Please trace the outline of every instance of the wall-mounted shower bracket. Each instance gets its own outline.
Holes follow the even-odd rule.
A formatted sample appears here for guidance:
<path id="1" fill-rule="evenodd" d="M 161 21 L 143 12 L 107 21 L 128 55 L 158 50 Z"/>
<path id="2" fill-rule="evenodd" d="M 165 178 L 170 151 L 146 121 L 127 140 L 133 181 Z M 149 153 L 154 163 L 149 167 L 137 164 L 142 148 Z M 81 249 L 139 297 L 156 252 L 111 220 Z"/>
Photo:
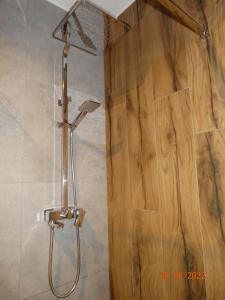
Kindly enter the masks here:
<path id="1" fill-rule="evenodd" d="M 49 208 L 44 210 L 44 220 L 50 224 L 50 225 L 62 228 L 64 224 L 58 221 L 69 220 L 75 219 L 74 220 L 74 225 L 80 227 L 81 227 L 83 221 L 85 216 L 85 210 L 82 208 L 67 207 L 69 208 L 65 210 L 64 209 L 58 210 L 53 208 Z"/>
<path id="2" fill-rule="evenodd" d="M 206 26 L 203 25 L 198 22 L 189 14 L 182 8 L 172 0 L 157 0 L 157 2 L 171 14 L 173 18 L 188 28 L 192 31 L 199 35 L 203 38 L 208 38 L 209 34 Z M 144 0 L 147 4 L 152 4 L 152 0 Z"/>
<path id="3" fill-rule="evenodd" d="M 60 108 L 63 104 L 63 102 L 61 98 L 59 99 L 58 100 L 58 105 Z M 67 98 L 69 99 L 67 101 L 69 102 L 67 103 L 72 102 L 72 100 L 71 96 Z"/>

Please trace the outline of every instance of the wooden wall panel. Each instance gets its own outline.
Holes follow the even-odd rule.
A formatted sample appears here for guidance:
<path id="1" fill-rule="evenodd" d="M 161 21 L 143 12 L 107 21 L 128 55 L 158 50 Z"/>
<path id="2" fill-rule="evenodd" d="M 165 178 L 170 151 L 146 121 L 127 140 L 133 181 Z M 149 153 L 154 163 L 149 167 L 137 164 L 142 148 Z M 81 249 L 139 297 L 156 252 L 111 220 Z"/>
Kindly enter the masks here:
<path id="1" fill-rule="evenodd" d="M 225 131 L 217 131 L 219 132 L 208 133 L 196 136 L 197 148 L 198 176 L 202 221 L 204 248 L 204 258 L 206 277 L 207 295 L 208 299 L 222 300 L 225 296 L 225 286 L 224 282 L 225 276 L 225 216 L 225 165 Z"/>
<path id="2" fill-rule="evenodd" d="M 221 129 L 225 127 L 225 91 L 224 87 L 225 81 L 225 61 L 224 57 L 225 37 L 224 29 L 225 23 L 225 8 L 224 1 L 211 0 L 209 1 L 199 2 L 199 6 L 190 7 L 190 13 L 198 17 L 201 22 L 205 23 L 210 35 L 206 41 L 189 32 L 187 34 L 188 70 L 189 68 L 189 83 L 192 90 L 193 107 L 194 111 L 195 131 L 198 132 L 205 132 L 218 129 Z"/>
<path id="3" fill-rule="evenodd" d="M 214 88 L 213 84 L 211 71 L 209 63 L 208 53 L 207 53 L 205 41 L 200 40 L 199 38 L 193 37 L 188 44 L 189 56 L 188 55 L 189 73 L 190 85 L 192 89 L 193 110 L 194 114 L 195 132 L 202 132 L 214 129 L 219 127 L 217 113 L 217 109 L 219 102 L 218 96 L 214 93 Z"/>
<path id="4" fill-rule="evenodd" d="M 110 269 L 111 299 L 118 300 L 129 299 L 133 299 L 132 284 L 132 265 L 133 261 L 132 254 L 132 222 L 131 217 L 132 212 L 129 176 L 129 168 L 128 159 L 129 161 L 126 119 L 124 117 L 126 107 L 122 104 L 111 107 L 108 115 L 108 119 L 111 120 L 110 141 L 111 146 L 107 149 L 111 156 L 109 169 L 111 171 L 108 177 L 109 182 L 112 186 L 109 202 L 109 215 L 110 255 Z M 110 100 L 115 101 L 122 102 L 123 100 L 113 96 Z M 121 265 L 121 269 L 117 267 Z"/>
<path id="5" fill-rule="evenodd" d="M 157 105 L 156 116 L 159 166 L 158 170 L 160 185 L 160 195 L 162 222 L 163 266 L 165 270 L 171 272 L 172 276 L 166 281 L 166 294 L 170 295 L 170 299 L 206 299 L 204 280 L 192 281 L 188 279 L 188 272 L 204 272 L 202 249 L 200 213 L 198 197 L 194 151 L 192 120 L 190 104 L 189 90 L 184 90 L 168 97 L 157 100 Z M 182 272 L 183 278 L 178 280 L 174 279 L 173 274 L 178 271 Z"/>
<path id="6" fill-rule="evenodd" d="M 107 84 L 108 88 L 107 92 L 107 96 L 111 94 L 116 95 L 120 94 L 120 95 L 124 93 L 126 86 L 126 78 L 125 57 L 125 43 L 124 39 L 119 39 L 117 43 L 109 50 L 110 54 L 109 55 L 108 60 L 110 67 L 110 74 L 108 75 L 109 83 Z"/>
<path id="7" fill-rule="evenodd" d="M 145 26 L 144 21 L 146 17 L 149 21 L 148 32 L 145 36 L 145 39 L 150 39 L 151 45 L 149 52 L 152 62 L 154 93 L 154 98 L 158 98 L 169 95 L 174 92 L 187 88 L 188 86 L 187 58 L 185 44 L 185 37 L 183 27 L 175 21 L 161 13 L 160 11 L 154 9 L 153 10 L 149 4 L 143 17 L 141 26 Z"/>
<path id="8" fill-rule="evenodd" d="M 225 82 L 225 57 L 224 53 L 225 43 L 225 8 L 224 1 L 220 0 L 218 1 L 214 0 L 212 1 L 208 1 L 205 3 L 205 7 L 203 7 L 206 16 L 209 29 L 210 36 L 209 40 L 210 46 L 210 60 L 213 68 L 214 78 L 217 88 L 217 92 L 224 109 L 225 102 L 225 92 L 224 88 Z M 223 124 L 222 126 L 224 127 L 224 110 L 222 111 L 223 115 L 221 116 Z"/>
<path id="9" fill-rule="evenodd" d="M 151 64 L 148 60 L 145 54 L 149 51 L 150 41 L 146 39 L 147 34 L 146 33 L 147 27 L 142 27 L 143 33 L 139 26 L 137 26 L 127 34 L 126 39 L 126 85 L 127 112 L 128 122 L 129 147 L 130 159 L 131 187 L 133 204 L 136 208 L 158 210 L 158 187 L 156 177 L 151 175 L 156 173 L 156 147 L 155 132 L 152 78 L 152 73 Z"/>
<path id="10" fill-rule="evenodd" d="M 206 22 L 211 36 L 206 42 L 173 20 L 157 7 L 144 3 L 139 0 L 135 10 L 135 5 L 124 15 L 136 25 L 110 49 L 105 53 L 107 148 L 110 268 L 111 300 L 153 300 L 158 299 L 185 300 L 196 299 L 221 300 L 225 299 L 224 284 L 224 250 L 224 212 L 225 186 L 222 182 L 225 164 L 225 133 L 223 132 L 225 116 L 225 61 L 223 52 L 224 44 L 225 1 L 220 0 L 174 0 L 201 22 Z"/>
<path id="11" fill-rule="evenodd" d="M 160 215 L 158 212 L 146 210 L 134 210 L 134 240 L 133 244 L 134 266 L 134 282 L 135 300 L 146 300 L 153 299 L 162 300 L 163 298 L 162 279 L 161 275 L 162 269 L 162 255 L 161 232 Z"/>
<path id="12" fill-rule="evenodd" d="M 108 123 L 107 132 L 107 148 L 108 190 L 109 229 L 110 261 L 110 272 L 111 300 L 133 299 L 132 270 L 133 261 L 132 252 L 132 233 L 130 229 L 133 227 L 131 218 L 132 212 L 130 185 L 128 141 L 126 111 L 126 98 L 121 89 L 124 81 L 124 76 L 125 72 L 123 68 L 124 62 L 117 68 L 117 62 L 120 62 L 123 51 L 123 43 L 119 43 L 115 48 L 109 50 L 105 56 L 105 61 L 107 65 L 115 65 L 106 78 L 106 96 L 107 100 L 106 115 L 106 122 Z M 116 76 L 114 75 L 117 74 L 121 81 L 113 80 Z M 113 88 L 113 93 L 107 93 Z M 124 265 L 127 267 L 117 268 Z"/>

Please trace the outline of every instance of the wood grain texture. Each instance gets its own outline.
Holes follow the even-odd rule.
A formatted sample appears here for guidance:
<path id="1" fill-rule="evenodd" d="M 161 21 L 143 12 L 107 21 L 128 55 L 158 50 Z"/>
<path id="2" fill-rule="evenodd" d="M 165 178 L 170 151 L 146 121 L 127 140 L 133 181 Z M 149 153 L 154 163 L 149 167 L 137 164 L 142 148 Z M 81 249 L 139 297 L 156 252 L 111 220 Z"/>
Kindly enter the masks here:
<path id="1" fill-rule="evenodd" d="M 157 0 L 157 3 L 161 5 L 162 9 L 167 11 L 171 17 L 177 21 L 197 34 L 202 37 L 205 33 L 205 26 L 201 24 L 190 15 L 187 10 L 185 10 L 183 6 L 178 4 L 176 1 L 172 0 Z M 148 3 L 150 3 L 153 1 L 149 0 L 144 0 Z"/>
<path id="2" fill-rule="evenodd" d="M 207 299 L 223 300 L 225 296 L 225 286 L 224 282 L 225 276 L 225 216 L 225 183 L 224 179 L 225 175 L 225 131 L 219 131 L 217 132 L 209 133 L 196 136 L 197 150 L 198 173 L 199 189 L 200 200 L 203 231 L 204 251 L 204 260 L 206 276 Z"/>
<path id="3" fill-rule="evenodd" d="M 121 37 L 113 47 L 108 50 L 106 50 L 110 52 L 109 62 L 110 66 L 110 82 L 108 85 L 108 89 L 107 93 L 109 94 L 118 95 L 123 95 L 126 87 L 126 78 L 125 57 L 125 41 Z"/>
<path id="4" fill-rule="evenodd" d="M 211 40 L 210 53 L 210 60 L 213 67 L 213 71 L 217 87 L 217 91 L 224 108 L 225 104 L 225 58 L 224 54 L 225 40 L 225 6 L 224 1 L 220 0 L 218 1 L 214 0 L 212 1 L 208 1 L 203 8 L 203 14 L 207 20 L 207 25 L 209 29 L 210 37 L 209 44 Z M 223 117 L 224 119 L 224 114 Z"/>
<path id="5" fill-rule="evenodd" d="M 108 189 L 109 199 L 108 203 L 109 213 L 109 228 L 110 268 L 111 299 L 121 300 L 126 299 L 133 299 L 132 280 L 132 252 L 128 253 L 126 249 L 132 249 L 132 227 L 131 216 L 132 212 L 130 188 L 129 171 L 128 139 L 127 130 L 126 109 L 126 100 L 125 93 L 121 92 L 122 83 L 125 81 L 124 77 L 125 73 L 123 68 L 124 64 L 121 60 L 123 52 L 123 43 L 119 43 L 116 47 L 109 49 L 104 58 L 109 62 L 105 65 L 115 66 L 110 71 L 106 79 L 106 88 L 110 90 L 113 88 L 116 92 L 112 94 L 106 93 L 106 121 L 109 125 L 107 128 L 107 149 L 108 159 L 107 163 L 108 175 Z M 114 73 L 115 71 L 121 81 L 113 80 L 116 77 Z M 118 269 L 118 266 L 122 266 L 124 263 L 127 268 Z M 120 61 L 122 63 L 117 69 L 116 67 Z"/>
<path id="6" fill-rule="evenodd" d="M 191 116 L 189 90 L 184 90 L 168 97 L 157 100 L 156 122 L 157 126 L 157 139 L 159 162 L 160 195 L 162 222 L 163 263 L 164 270 L 172 273 L 180 271 L 185 275 L 184 278 L 176 281 L 171 276 L 165 283 L 166 295 L 169 295 L 169 299 L 206 299 L 204 281 L 192 281 L 187 279 L 188 272 L 204 272 L 201 233 L 200 211 L 199 207 L 196 175 L 196 169 L 194 156 L 192 120 Z"/>
<path id="7" fill-rule="evenodd" d="M 109 228 L 110 264 L 110 273 L 111 295 L 111 299 L 133 299 L 132 296 L 132 253 L 126 250 L 132 249 L 132 240 L 131 199 L 129 175 L 129 161 L 128 150 L 127 129 L 126 120 L 124 117 L 126 107 L 123 103 L 123 96 L 112 96 L 110 100 L 118 105 L 113 105 L 107 113 L 107 118 L 110 123 L 110 132 L 108 132 L 109 141 L 107 142 L 108 146 L 107 151 L 110 158 L 108 162 L 108 180 L 110 186 L 109 191 L 110 198 L 108 203 L 109 213 Z M 127 268 L 118 268 L 118 266 L 123 266 L 124 264 Z"/>
<path id="8" fill-rule="evenodd" d="M 208 41 L 202 40 L 166 15 L 149 5 L 138 6 L 139 12 L 132 11 L 131 20 L 139 20 L 137 24 L 105 54 L 107 148 L 110 265 L 111 299 L 116 300 L 169 299 L 173 300 L 208 299 L 224 299 L 224 186 L 223 181 L 225 158 L 225 133 L 220 129 L 224 127 L 224 43 L 224 19 L 225 1 L 175 0 L 181 5 L 201 23 L 207 23 L 211 35 Z M 187 279 L 187 272 L 205 272 L 207 280 Z M 169 278 L 165 280 L 154 275 L 159 272 L 169 272 Z M 179 280 L 174 278 L 174 272 L 182 272 L 183 277 Z M 198 132 L 213 131 L 214 132 L 195 136 Z M 162 265 L 159 263 L 162 255 Z"/>
<path id="9" fill-rule="evenodd" d="M 118 19 L 127 24 L 131 27 L 135 26 L 138 23 L 139 19 L 138 8 L 137 6 L 139 1 L 140 0 L 136 1 L 131 5 L 128 8 L 128 9 L 123 12 L 118 18 Z"/>
<path id="10" fill-rule="evenodd" d="M 134 258 L 134 282 L 135 300 L 144 300 L 155 299 L 159 300 L 163 299 L 162 279 L 161 274 L 163 268 L 162 265 L 162 254 L 161 233 L 160 214 L 156 212 L 144 210 L 134 210 L 134 240 L 133 244 Z"/>
<path id="11" fill-rule="evenodd" d="M 149 55 L 152 61 L 153 81 L 153 88 L 154 98 L 158 98 L 169 95 L 174 92 L 184 89 L 188 87 L 187 55 L 186 57 L 185 39 L 183 27 L 175 21 L 163 14 L 159 11 L 154 9 L 149 5 L 147 4 L 142 22 L 145 18 L 149 19 L 148 35 L 144 37 L 151 40 L 151 46 L 149 50 Z M 144 24 L 140 25 L 144 27 Z"/>
<path id="12" fill-rule="evenodd" d="M 148 52 L 150 45 L 150 41 L 146 39 L 147 33 L 147 26 L 142 27 L 136 26 L 133 30 L 128 33 L 126 37 L 126 84 L 127 115 L 128 119 L 129 152 L 130 164 L 131 184 L 132 200 L 135 208 L 158 210 L 158 186 L 155 174 L 157 168 L 155 131 L 153 93 L 151 64 L 146 53 Z"/>
<path id="13" fill-rule="evenodd" d="M 224 30 L 225 26 L 225 6 L 224 1 L 214 1 L 198 1 L 198 5 L 191 7 L 189 5 L 190 12 L 196 16 L 205 23 L 209 33 L 209 37 L 206 41 L 198 38 L 189 32 L 187 34 L 187 44 L 189 79 L 189 83 L 192 88 L 192 93 L 194 113 L 195 131 L 198 132 L 204 132 L 224 128 L 225 124 L 225 65 L 224 52 L 223 50 L 225 46 L 225 34 Z"/>

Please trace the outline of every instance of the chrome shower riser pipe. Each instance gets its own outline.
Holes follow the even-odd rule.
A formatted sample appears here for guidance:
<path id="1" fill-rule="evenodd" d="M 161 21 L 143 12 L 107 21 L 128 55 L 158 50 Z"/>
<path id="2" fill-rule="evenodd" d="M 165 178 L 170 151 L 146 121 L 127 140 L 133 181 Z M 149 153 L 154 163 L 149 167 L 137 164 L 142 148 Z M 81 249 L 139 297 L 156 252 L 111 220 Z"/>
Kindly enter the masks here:
<path id="1" fill-rule="evenodd" d="M 66 42 L 63 50 L 62 61 L 62 97 L 61 101 L 62 107 L 62 121 L 61 125 L 62 129 L 62 166 L 61 183 L 62 189 L 61 202 L 62 210 L 49 210 L 49 217 L 50 239 L 49 252 L 48 275 L 49 285 L 54 296 L 58 298 L 65 298 L 71 295 L 76 289 L 79 281 L 80 273 L 81 258 L 80 249 L 80 240 L 79 227 L 81 226 L 85 213 L 83 209 L 77 209 L 77 202 L 75 184 L 74 162 L 73 139 L 73 131 L 68 122 L 68 106 L 69 102 L 68 93 L 68 82 L 67 77 L 68 73 L 67 61 L 69 50 L 69 46 Z M 75 219 L 74 225 L 76 229 L 77 258 L 76 275 L 72 287 L 66 292 L 62 294 L 57 293 L 54 287 L 53 280 L 53 261 L 54 239 L 54 234 L 55 228 L 64 228 L 64 223 L 60 221 L 67 220 Z M 68 183 L 69 161 L 69 148 L 70 150 L 71 165 L 72 177 L 73 191 L 74 207 L 68 208 Z M 64 27 L 64 32 L 65 38 L 67 41 L 67 23 Z"/>
<path id="2" fill-rule="evenodd" d="M 56 209 L 52 208 L 44 210 L 45 221 L 48 221 L 50 232 L 49 258 L 48 271 L 48 279 L 52 294 L 58 298 L 65 298 L 71 295 L 76 289 L 79 280 L 81 260 L 80 247 L 80 239 L 79 228 L 81 227 L 85 214 L 84 209 L 77 207 L 77 200 L 75 180 L 74 155 L 73 136 L 74 131 L 88 113 L 95 111 L 100 105 L 100 103 L 91 99 L 85 101 L 79 108 L 79 113 L 72 123 L 69 123 L 68 110 L 70 99 L 68 96 L 68 82 L 67 78 L 68 74 L 68 69 L 67 62 L 70 46 L 67 42 L 69 36 L 67 22 L 63 27 L 63 32 L 65 43 L 62 58 L 62 99 L 59 100 L 59 105 L 62 106 L 62 122 L 58 123 L 58 128 L 61 128 L 62 132 L 62 158 L 61 185 L 62 189 L 61 198 L 61 209 Z M 76 275 L 72 286 L 70 290 L 62 294 L 57 294 L 53 284 L 53 260 L 54 236 L 55 228 L 64 228 L 64 220 L 74 220 L 74 225 L 76 229 L 77 255 Z M 73 195 L 73 207 L 68 207 L 68 184 L 69 162 L 69 156 L 70 158 L 72 179 Z"/>
<path id="3" fill-rule="evenodd" d="M 68 73 L 67 61 L 69 50 L 69 45 L 65 44 L 63 51 L 62 60 L 62 118 L 63 122 L 62 129 L 63 133 L 62 134 L 62 172 L 61 176 L 62 194 L 62 205 L 65 211 L 68 209 L 68 126 L 66 126 L 66 123 L 68 123 L 68 105 L 69 101 L 68 96 L 68 86 L 67 71 Z M 67 37 L 67 26 L 65 26 L 65 33 L 64 33 Z"/>

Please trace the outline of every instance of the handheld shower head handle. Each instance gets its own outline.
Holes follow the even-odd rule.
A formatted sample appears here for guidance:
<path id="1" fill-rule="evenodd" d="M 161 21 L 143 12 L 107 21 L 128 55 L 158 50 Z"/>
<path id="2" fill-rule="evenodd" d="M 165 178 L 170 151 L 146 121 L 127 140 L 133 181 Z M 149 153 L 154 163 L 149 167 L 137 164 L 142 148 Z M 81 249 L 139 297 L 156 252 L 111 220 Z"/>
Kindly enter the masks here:
<path id="1" fill-rule="evenodd" d="M 81 111 L 75 119 L 71 124 L 71 126 L 72 130 L 76 129 L 78 126 L 82 121 L 84 119 L 88 112 L 84 111 Z"/>

